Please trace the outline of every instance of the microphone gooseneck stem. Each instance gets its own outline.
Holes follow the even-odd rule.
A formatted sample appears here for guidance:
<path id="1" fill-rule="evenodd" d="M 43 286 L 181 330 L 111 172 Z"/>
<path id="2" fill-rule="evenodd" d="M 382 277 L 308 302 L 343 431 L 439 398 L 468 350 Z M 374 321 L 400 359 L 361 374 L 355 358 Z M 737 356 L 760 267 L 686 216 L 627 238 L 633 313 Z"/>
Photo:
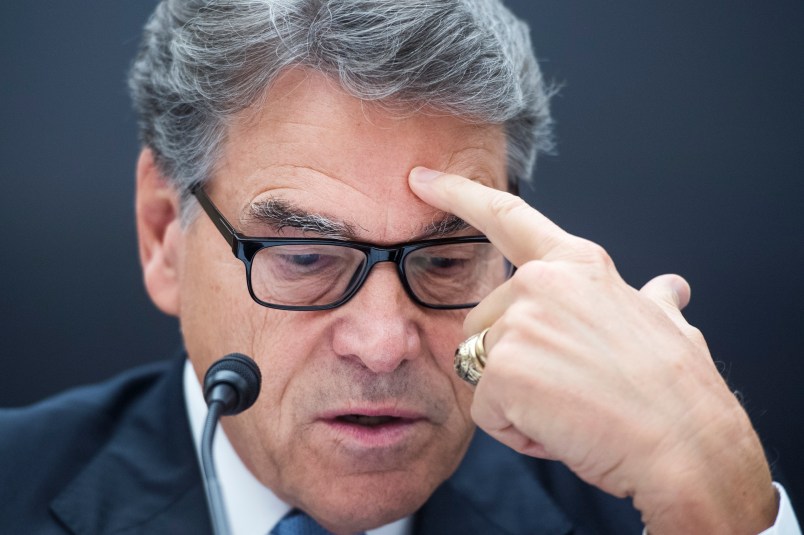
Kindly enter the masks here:
<path id="1" fill-rule="evenodd" d="M 208 413 L 204 427 L 201 442 L 201 456 L 204 486 L 209 507 L 215 535 L 229 535 L 230 531 L 222 496 L 215 469 L 212 453 L 213 441 L 219 418 L 223 409 L 223 401 L 215 400 L 209 404 Z"/>

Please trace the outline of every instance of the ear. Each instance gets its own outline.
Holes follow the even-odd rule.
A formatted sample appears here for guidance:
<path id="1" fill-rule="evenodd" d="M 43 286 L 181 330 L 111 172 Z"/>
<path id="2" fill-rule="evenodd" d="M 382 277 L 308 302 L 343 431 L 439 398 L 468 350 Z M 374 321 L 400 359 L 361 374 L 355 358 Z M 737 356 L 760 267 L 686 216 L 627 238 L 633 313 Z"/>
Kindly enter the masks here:
<path id="1" fill-rule="evenodd" d="M 136 215 L 139 253 L 146 289 L 153 303 L 162 311 L 169 315 L 178 316 L 180 309 L 180 257 L 183 234 L 179 219 L 180 198 L 177 192 L 162 175 L 156 164 L 153 153 L 150 148 L 144 148 L 138 160 L 136 174 Z"/>

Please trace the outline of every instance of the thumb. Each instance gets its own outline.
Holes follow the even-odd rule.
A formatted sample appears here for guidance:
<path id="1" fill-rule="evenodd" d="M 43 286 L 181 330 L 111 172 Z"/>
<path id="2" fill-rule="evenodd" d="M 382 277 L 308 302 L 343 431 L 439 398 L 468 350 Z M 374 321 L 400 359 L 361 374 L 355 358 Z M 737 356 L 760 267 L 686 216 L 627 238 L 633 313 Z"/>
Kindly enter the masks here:
<path id="1" fill-rule="evenodd" d="M 674 274 L 665 274 L 653 278 L 640 289 L 640 293 L 653 301 L 658 305 L 676 322 L 680 321 L 686 324 L 686 320 L 682 316 L 681 311 L 688 305 L 691 295 L 691 288 L 687 281 L 681 276 Z"/>

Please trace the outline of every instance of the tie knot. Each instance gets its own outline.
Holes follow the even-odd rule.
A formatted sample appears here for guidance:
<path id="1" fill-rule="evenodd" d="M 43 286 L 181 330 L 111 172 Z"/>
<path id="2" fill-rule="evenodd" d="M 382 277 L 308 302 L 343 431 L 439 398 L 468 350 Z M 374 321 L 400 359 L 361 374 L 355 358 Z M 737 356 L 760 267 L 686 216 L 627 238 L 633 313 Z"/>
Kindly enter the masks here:
<path id="1" fill-rule="evenodd" d="M 311 517 L 299 509 L 294 509 L 281 519 L 271 531 L 269 535 L 332 535 L 330 532 L 321 526 Z"/>

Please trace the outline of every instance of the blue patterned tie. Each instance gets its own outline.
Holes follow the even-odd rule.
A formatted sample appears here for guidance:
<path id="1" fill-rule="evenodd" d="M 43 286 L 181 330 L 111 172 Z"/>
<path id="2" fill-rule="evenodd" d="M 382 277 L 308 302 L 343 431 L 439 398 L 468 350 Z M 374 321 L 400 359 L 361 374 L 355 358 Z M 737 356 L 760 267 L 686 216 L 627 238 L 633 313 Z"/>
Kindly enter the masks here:
<path id="1" fill-rule="evenodd" d="M 333 535 L 321 526 L 312 518 L 302 511 L 297 509 L 294 509 L 281 519 L 271 531 L 269 535 Z"/>

